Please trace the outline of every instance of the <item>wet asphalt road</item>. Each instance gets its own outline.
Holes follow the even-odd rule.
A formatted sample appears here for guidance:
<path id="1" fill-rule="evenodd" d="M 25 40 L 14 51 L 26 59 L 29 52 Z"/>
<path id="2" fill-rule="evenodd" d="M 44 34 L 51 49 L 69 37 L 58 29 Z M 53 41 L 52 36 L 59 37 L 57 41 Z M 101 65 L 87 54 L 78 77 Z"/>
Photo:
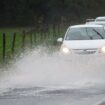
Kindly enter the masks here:
<path id="1" fill-rule="evenodd" d="M 50 89 L 52 88 L 48 89 L 39 87 L 34 87 L 36 88 L 28 88 L 24 89 L 26 88 L 16 89 L 12 89 L 7 92 L 4 92 L 0 97 L 0 105 L 105 105 L 105 103 L 102 103 L 101 100 L 104 100 L 105 96 L 105 89 L 94 88 L 77 89 Z"/>

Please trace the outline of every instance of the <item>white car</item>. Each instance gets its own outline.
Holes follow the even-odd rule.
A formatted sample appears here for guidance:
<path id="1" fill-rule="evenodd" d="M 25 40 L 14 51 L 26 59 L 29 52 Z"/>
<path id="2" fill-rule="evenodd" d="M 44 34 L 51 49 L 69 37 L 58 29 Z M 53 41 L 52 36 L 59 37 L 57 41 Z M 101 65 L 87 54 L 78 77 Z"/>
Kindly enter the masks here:
<path id="1" fill-rule="evenodd" d="M 105 16 L 101 16 L 99 17 L 95 18 L 97 19 L 88 19 L 86 20 L 86 24 L 92 24 L 101 25 L 105 26 Z"/>
<path id="2" fill-rule="evenodd" d="M 85 25 L 78 25 L 70 26 L 67 30 L 66 35 L 65 33 L 64 39 L 62 38 L 58 38 L 57 42 L 58 40 L 58 42 L 62 42 L 61 48 L 61 52 L 63 52 L 65 54 L 71 54 L 69 53 L 76 54 L 92 54 L 101 53 L 105 53 L 105 31 L 103 26 L 101 25 L 83 24 Z"/>
<path id="3" fill-rule="evenodd" d="M 98 16 L 95 20 L 95 22 L 105 22 L 105 16 L 100 16 L 99 18 Z"/>
<path id="4" fill-rule="evenodd" d="M 105 28 L 105 21 L 94 21 L 90 22 L 86 22 L 86 24 L 90 24 L 99 25 L 103 25 Z"/>
<path id="5" fill-rule="evenodd" d="M 97 25 L 103 25 L 105 28 L 105 21 L 89 21 L 91 22 L 86 22 L 86 24 L 90 24 Z"/>

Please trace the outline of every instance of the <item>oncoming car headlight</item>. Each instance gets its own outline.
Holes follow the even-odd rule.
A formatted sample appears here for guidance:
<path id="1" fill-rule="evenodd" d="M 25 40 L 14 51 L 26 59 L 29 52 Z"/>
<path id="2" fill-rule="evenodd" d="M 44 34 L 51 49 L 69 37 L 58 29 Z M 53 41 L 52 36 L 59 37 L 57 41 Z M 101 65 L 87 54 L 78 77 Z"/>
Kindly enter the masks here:
<path id="1" fill-rule="evenodd" d="M 64 46 L 61 47 L 61 52 L 65 53 L 66 54 L 70 53 L 70 49 L 68 47 Z"/>
<path id="2" fill-rule="evenodd" d="M 104 53 L 105 53 L 105 47 L 104 45 L 101 49 L 101 52 Z"/>

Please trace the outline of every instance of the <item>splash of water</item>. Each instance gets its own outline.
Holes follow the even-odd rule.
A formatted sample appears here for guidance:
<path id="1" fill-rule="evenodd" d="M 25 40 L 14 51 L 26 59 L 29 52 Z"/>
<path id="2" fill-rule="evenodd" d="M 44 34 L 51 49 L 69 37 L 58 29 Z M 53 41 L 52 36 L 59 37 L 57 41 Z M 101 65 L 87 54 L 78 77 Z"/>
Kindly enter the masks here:
<path id="1" fill-rule="evenodd" d="M 26 88 L 39 86 L 42 87 L 54 87 L 71 88 L 69 87 L 74 88 L 88 86 L 92 86 L 96 84 L 104 84 L 105 74 L 105 69 L 104 71 L 105 66 L 104 62 L 105 58 L 104 57 L 99 55 L 81 56 L 76 56 L 72 55 L 68 56 L 63 56 L 61 55 L 57 52 L 50 54 L 49 53 L 47 48 L 43 48 L 39 47 L 38 49 L 34 49 L 33 51 L 27 51 L 27 53 L 22 54 L 20 58 L 19 57 L 9 69 L 8 67 L 9 71 L 4 74 L 4 77 L 1 78 L 0 83 L 0 88 L 4 88 L 8 89 L 13 88 L 19 88 L 24 87 Z"/>

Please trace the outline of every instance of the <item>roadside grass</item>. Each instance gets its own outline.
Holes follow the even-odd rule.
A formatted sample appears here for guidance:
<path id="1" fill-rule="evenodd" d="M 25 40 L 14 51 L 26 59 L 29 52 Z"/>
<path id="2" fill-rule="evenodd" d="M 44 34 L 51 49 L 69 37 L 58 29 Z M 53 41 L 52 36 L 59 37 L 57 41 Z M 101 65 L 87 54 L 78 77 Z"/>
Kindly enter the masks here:
<path id="1" fill-rule="evenodd" d="M 13 37 L 12 36 L 15 31 L 16 35 L 15 46 L 15 52 L 13 53 L 19 54 L 17 53 L 21 52 L 22 48 L 22 30 L 23 32 L 24 28 L 0 28 L 0 61 L 2 61 L 3 49 L 3 33 L 5 33 L 6 37 L 6 44 L 5 42 L 6 46 L 6 59 L 11 59 L 13 57 L 11 47 L 12 49 L 12 43 Z"/>
<path id="2" fill-rule="evenodd" d="M 27 27 L 23 28 L 23 27 L 21 28 L 0 28 L 0 62 L 3 62 L 3 33 L 5 33 L 6 37 L 6 57 L 5 55 L 6 61 L 8 61 L 14 57 L 13 55 L 18 55 L 22 52 L 23 52 L 25 48 L 33 48 L 40 45 L 47 46 L 49 47 L 51 44 L 51 46 L 56 45 L 56 39 L 59 37 L 63 37 L 65 32 L 65 29 L 62 30 L 62 32 L 58 32 L 58 29 L 54 30 L 53 30 L 51 26 L 47 31 L 48 32 L 35 32 L 35 31 L 31 33 L 29 32 L 30 33 L 26 33 L 26 35 L 24 43 L 23 42 L 23 32 L 24 30 L 27 31 L 31 29 Z M 12 49 L 11 51 L 12 45 L 13 35 L 15 31 L 16 35 L 16 38 L 15 43 L 14 54 L 12 54 Z M 23 44 L 25 45 L 23 49 Z"/>

